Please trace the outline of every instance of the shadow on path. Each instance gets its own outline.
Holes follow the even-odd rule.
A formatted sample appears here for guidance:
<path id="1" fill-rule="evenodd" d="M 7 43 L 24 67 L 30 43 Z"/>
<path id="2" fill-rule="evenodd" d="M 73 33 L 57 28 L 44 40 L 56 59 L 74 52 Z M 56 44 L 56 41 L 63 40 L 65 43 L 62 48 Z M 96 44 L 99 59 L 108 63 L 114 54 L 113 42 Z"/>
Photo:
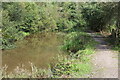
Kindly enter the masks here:
<path id="1" fill-rule="evenodd" d="M 98 35 L 92 32 L 88 32 L 88 34 L 92 36 L 95 40 L 96 41 L 98 42 L 98 45 L 96 45 L 96 50 L 95 54 L 92 55 L 92 59 L 91 62 L 93 66 L 93 70 L 91 74 L 88 75 L 89 78 L 118 78 L 118 52 L 111 50 L 111 47 L 107 44 L 108 43 L 104 41 L 105 37 L 101 35 Z"/>

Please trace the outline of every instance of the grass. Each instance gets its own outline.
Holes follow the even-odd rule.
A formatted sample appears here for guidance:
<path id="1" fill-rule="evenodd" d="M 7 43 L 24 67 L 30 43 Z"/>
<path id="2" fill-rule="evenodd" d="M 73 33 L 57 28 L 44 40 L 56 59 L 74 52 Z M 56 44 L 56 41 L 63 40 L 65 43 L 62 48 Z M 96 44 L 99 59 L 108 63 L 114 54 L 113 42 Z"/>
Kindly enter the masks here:
<path id="1" fill-rule="evenodd" d="M 53 65 L 52 71 L 53 73 L 53 77 L 55 78 L 59 78 L 57 77 L 62 78 L 74 78 L 72 77 L 76 78 L 80 78 L 86 74 L 90 72 L 91 68 L 90 64 L 87 62 L 81 62 L 81 60 L 79 59 L 73 58 L 69 56 L 70 57 L 66 57 L 62 58 L 60 56 L 59 61 L 57 64 Z"/>
<path id="2" fill-rule="evenodd" d="M 58 77 L 69 78 L 73 77 L 77 78 L 81 78 L 86 74 L 90 73 L 90 72 L 92 68 L 91 69 L 91 64 L 89 63 L 90 57 L 88 56 L 94 53 L 95 45 L 98 43 L 94 41 L 92 37 L 87 34 L 83 32 L 71 32 L 73 33 L 68 33 L 68 35 L 66 35 L 66 38 L 64 42 L 63 46 L 61 46 L 63 51 L 64 51 L 68 54 L 69 52 L 69 57 L 66 57 L 61 59 L 61 57 L 58 59 L 60 59 L 58 64 L 54 65 L 53 66 L 53 70 L 52 70 L 54 74 L 53 74 L 55 78 Z"/>
<path id="3" fill-rule="evenodd" d="M 120 45 L 114 45 L 114 47 L 112 49 L 120 52 Z"/>
<path id="4" fill-rule="evenodd" d="M 115 41 L 116 41 L 116 40 L 112 38 L 109 36 L 108 36 L 105 41 L 107 41 L 109 45 L 110 45 L 112 50 L 119 51 L 120 53 L 120 45 L 118 41 L 117 45 Z"/>

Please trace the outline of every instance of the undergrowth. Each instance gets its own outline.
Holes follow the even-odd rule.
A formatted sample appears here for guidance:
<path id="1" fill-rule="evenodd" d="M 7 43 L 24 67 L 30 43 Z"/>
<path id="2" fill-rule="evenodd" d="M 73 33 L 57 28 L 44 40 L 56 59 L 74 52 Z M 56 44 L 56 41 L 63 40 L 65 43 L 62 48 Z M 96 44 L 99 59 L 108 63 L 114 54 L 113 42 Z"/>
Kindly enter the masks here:
<path id="1" fill-rule="evenodd" d="M 114 41 L 116 40 L 109 38 L 111 37 L 107 38 L 106 40 L 112 48 L 110 48 L 116 51 L 119 51 L 120 53 L 120 44 L 116 44 Z"/>
<path id="2" fill-rule="evenodd" d="M 69 56 L 70 57 L 66 57 L 62 58 L 64 57 L 61 58 L 60 56 L 59 61 L 57 64 L 51 65 L 53 66 L 51 70 L 53 74 L 53 77 L 56 78 L 74 78 L 72 77 L 77 78 L 79 78 L 83 76 L 85 74 L 89 73 L 91 69 L 91 67 L 88 62 L 83 62 L 79 59 L 73 58 Z"/>
<path id="3" fill-rule="evenodd" d="M 91 71 L 91 66 L 89 62 L 90 58 L 89 55 L 94 53 L 95 45 L 98 43 L 96 42 L 95 42 L 91 36 L 83 32 L 70 32 L 72 33 L 68 33 L 65 37 L 64 43 L 61 47 L 60 45 L 60 49 L 61 49 L 67 53 L 68 53 L 69 57 L 66 57 L 61 59 L 61 57 L 57 59 L 59 59 L 59 63 L 58 63 L 54 65 L 53 66 L 51 70 L 52 70 L 53 74 L 53 75 L 55 78 L 58 77 L 73 77 L 80 78 Z"/>

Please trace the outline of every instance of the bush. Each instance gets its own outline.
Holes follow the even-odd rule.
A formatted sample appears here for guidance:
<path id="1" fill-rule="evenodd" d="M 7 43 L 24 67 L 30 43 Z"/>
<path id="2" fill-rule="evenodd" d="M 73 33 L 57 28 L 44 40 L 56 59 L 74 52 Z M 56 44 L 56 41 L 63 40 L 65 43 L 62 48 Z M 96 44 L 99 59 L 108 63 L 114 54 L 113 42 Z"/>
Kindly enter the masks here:
<path id="1" fill-rule="evenodd" d="M 67 34 L 66 38 L 65 36 L 64 44 L 61 48 L 65 51 L 66 51 L 70 52 L 75 53 L 80 50 L 84 50 L 89 44 L 92 40 L 92 38 L 88 35 L 83 32 L 72 32 L 68 34 Z"/>

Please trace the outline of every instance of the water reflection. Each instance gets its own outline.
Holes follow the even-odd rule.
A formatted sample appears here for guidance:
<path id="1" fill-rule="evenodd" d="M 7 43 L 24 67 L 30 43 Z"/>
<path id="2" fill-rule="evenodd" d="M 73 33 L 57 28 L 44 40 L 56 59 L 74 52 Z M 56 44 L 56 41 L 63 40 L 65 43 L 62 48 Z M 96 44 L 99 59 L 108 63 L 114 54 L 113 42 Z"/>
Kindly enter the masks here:
<path id="1" fill-rule="evenodd" d="M 8 66 L 8 71 L 12 71 L 15 67 L 16 69 L 16 66 L 23 64 L 25 65 L 25 68 L 29 69 L 30 67 L 29 61 L 30 62 L 31 62 L 35 65 L 40 68 L 48 68 L 48 64 L 51 62 L 55 62 L 55 60 L 53 60 L 53 57 L 57 57 L 58 54 L 61 54 L 60 50 L 59 52 L 58 46 L 62 43 L 62 39 L 57 35 L 54 33 L 47 33 L 41 34 L 42 33 L 33 35 L 30 36 L 25 38 L 25 40 L 17 42 L 16 44 L 19 45 L 17 48 L 11 50 L 7 50 L 3 51 L 2 59 L 3 61 L 2 60 L 3 65 L 7 64 Z"/>

